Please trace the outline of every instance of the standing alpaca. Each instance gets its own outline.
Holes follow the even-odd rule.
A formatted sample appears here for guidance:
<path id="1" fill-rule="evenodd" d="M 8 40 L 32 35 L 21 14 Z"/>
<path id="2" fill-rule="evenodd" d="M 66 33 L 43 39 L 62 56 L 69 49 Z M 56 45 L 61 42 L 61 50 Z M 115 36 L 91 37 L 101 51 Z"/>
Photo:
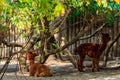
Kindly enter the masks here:
<path id="1" fill-rule="evenodd" d="M 36 55 L 36 54 L 32 52 L 28 52 L 30 53 L 27 53 L 27 59 L 29 63 L 30 67 L 29 65 L 29 76 L 41 77 L 45 77 L 52 76 L 52 71 L 49 69 L 50 68 L 45 65 L 37 63 L 34 63 L 34 59 Z"/>
<path id="2" fill-rule="evenodd" d="M 77 52 L 79 54 L 79 58 L 77 62 L 78 68 L 78 70 L 82 72 L 83 70 L 83 62 L 86 55 L 88 55 L 91 59 L 92 57 L 92 71 L 95 71 L 96 68 L 97 71 L 101 71 L 99 69 L 99 65 L 100 57 L 102 53 L 106 48 L 107 47 L 107 43 L 110 41 L 110 37 L 109 34 L 105 33 L 102 33 L 102 44 L 92 43 L 85 43 L 80 45 L 76 48 L 74 50 L 75 54 Z"/>

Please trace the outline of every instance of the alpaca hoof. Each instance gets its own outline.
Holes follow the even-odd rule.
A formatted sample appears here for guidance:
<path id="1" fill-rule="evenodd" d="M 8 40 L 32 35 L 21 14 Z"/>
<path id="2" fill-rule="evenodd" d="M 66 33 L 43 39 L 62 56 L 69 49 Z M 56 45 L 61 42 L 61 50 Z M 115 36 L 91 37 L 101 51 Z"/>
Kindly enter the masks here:
<path id="1" fill-rule="evenodd" d="M 84 73 L 86 71 L 79 71 L 79 73 Z"/>
<path id="2" fill-rule="evenodd" d="M 100 72 L 100 70 L 96 70 L 99 72 Z"/>
<path id="3" fill-rule="evenodd" d="M 94 68 L 93 70 L 92 68 L 92 72 L 95 72 Z"/>
<path id="4" fill-rule="evenodd" d="M 83 70 L 79 70 L 81 72 L 85 72 Z"/>

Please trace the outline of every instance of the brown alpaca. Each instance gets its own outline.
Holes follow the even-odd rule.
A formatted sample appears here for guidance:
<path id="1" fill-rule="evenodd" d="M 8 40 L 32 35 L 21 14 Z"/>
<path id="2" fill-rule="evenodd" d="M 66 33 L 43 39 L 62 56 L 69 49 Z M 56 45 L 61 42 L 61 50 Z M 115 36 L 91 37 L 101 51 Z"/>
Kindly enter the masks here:
<path id="1" fill-rule="evenodd" d="M 30 65 L 29 68 L 29 76 L 41 77 L 45 77 L 52 76 L 52 71 L 49 69 L 50 68 L 45 65 L 37 63 L 34 63 L 34 59 L 36 55 L 35 53 L 30 52 L 28 53 L 27 54 L 27 59 Z"/>
<path id="2" fill-rule="evenodd" d="M 100 57 L 102 53 L 106 48 L 107 47 L 107 43 L 110 41 L 110 37 L 109 34 L 105 33 L 102 33 L 102 44 L 91 43 L 87 43 L 81 44 L 76 48 L 75 47 L 74 52 L 77 52 L 79 54 L 79 58 L 77 62 L 78 68 L 78 70 L 82 72 L 83 70 L 83 62 L 85 58 L 86 54 L 87 55 L 91 58 L 92 58 L 92 71 L 95 71 L 95 69 L 98 71 L 100 71 L 99 66 Z"/>

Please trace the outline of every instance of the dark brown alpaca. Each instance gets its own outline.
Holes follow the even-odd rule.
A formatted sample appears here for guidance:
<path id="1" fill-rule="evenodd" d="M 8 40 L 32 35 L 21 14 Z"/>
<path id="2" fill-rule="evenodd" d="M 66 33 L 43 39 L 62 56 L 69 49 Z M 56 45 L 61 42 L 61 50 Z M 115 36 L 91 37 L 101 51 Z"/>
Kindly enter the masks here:
<path id="1" fill-rule="evenodd" d="M 30 52 L 28 53 L 27 54 L 27 59 L 29 63 L 30 67 L 29 65 L 29 76 L 41 77 L 45 77 L 52 76 L 52 71 L 49 69 L 50 68 L 45 65 L 37 63 L 34 63 L 34 59 L 36 55 L 35 53 Z"/>
<path id="2" fill-rule="evenodd" d="M 99 66 L 100 57 L 102 53 L 106 48 L 107 47 L 107 43 L 110 41 L 110 37 L 109 34 L 105 33 L 102 33 L 102 44 L 92 43 L 88 43 L 80 44 L 76 49 L 75 47 L 74 52 L 77 52 L 79 54 L 79 58 L 77 62 L 78 68 L 78 70 L 82 72 L 83 70 L 83 62 L 85 58 L 86 54 L 87 55 L 91 58 L 92 58 L 92 71 L 95 71 L 95 69 L 98 71 L 100 71 Z"/>

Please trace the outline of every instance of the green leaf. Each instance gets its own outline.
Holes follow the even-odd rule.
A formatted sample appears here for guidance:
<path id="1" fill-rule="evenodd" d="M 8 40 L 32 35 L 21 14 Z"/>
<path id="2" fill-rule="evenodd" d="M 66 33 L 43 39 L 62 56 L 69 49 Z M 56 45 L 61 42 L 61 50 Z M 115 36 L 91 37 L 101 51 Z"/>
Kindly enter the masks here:
<path id="1" fill-rule="evenodd" d="M 114 1 L 118 4 L 120 4 L 120 0 L 116 0 Z"/>
<path id="2" fill-rule="evenodd" d="M 18 0 L 21 2 L 19 3 L 29 2 L 31 0 Z"/>
<path id="3" fill-rule="evenodd" d="M 0 26 L 0 30 L 7 30 L 9 28 L 6 26 Z"/>
<path id="4" fill-rule="evenodd" d="M 39 47 L 41 45 L 39 44 L 41 43 L 37 42 L 36 41 L 35 46 Z"/>
<path id="5" fill-rule="evenodd" d="M 39 29 L 40 32 L 45 32 L 45 29 L 41 29 L 43 28 Z"/>
<path id="6" fill-rule="evenodd" d="M 23 1 L 23 0 L 19 0 L 21 4 Z"/>
<path id="7" fill-rule="evenodd" d="M 65 9 L 63 4 L 59 2 L 55 8 L 54 13 L 55 16 L 57 17 L 61 15 L 62 13 L 62 11 L 63 13 Z"/>

